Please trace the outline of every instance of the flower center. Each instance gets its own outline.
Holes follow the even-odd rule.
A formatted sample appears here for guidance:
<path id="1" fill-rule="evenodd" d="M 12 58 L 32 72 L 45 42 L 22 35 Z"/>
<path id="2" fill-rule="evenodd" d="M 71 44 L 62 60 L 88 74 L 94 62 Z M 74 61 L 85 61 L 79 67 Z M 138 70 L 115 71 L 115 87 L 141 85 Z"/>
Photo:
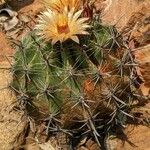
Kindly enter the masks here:
<path id="1" fill-rule="evenodd" d="M 66 34 L 70 32 L 68 24 L 68 20 L 67 19 L 64 15 L 60 14 L 59 13 L 57 25 L 57 30 L 59 34 L 65 33 Z"/>

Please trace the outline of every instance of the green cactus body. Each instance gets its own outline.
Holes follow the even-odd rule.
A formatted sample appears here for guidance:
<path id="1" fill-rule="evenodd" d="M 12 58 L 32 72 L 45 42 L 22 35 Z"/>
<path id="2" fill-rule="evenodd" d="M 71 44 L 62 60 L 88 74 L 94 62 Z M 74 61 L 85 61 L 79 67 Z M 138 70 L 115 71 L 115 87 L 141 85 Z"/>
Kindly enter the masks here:
<path id="1" fill-rule="evenodd" d="M 76 128 L 75 124 L 79 121 L 87 120 L 87 122 L 91 122 L 93 116 L 97 114 L 96 118 L 102 120 L 99 122 L 94 121 L 94 125 L 108 125 L 112 123 L 123 124 L 129 108 L 133 97 L 131 87 L 130 72 L 133 68 L 130 66 L 125 68 L 119 65 L 124 55 L 119 55 L 122 58 L 116 57 L 117 40 L 121 40 L 118 36 L 114 43 L 111 32 L 115 30 L 111 27 L 104 27 L 97 22 L 95 22 L 89 36 L 80 37 L 80 44 L 78 44 L 69 40 L 63 43 L 58 42 L 52 46 L 50 42 L 45 42 L 38 37 L 35 31 L 32 32 L 23 39 L 20 44 L 15 55 L 15 62 L 12 69 L 14 79 L 11 86 L 17 91 L 17 95 L 26 96 L 32 107 L 30 107 L 30 113 L 32 116 L 32 109 L 36 108 L 39 115 L 42 114 L 39 118 L 46 119 L 50 114 L 55 115 L 56 113 L 61 123 L 61 127 L 69 129 Z M 94 127 L 91 124 L 87 127 Z M 121 123 L 120 118 L 124 118 Z M 96 129 L 92 129 L 93 133 Z M 126 60 L 127 62 L 132 60 Z M 81 124 L 80 122 L 77 127 Z"/>

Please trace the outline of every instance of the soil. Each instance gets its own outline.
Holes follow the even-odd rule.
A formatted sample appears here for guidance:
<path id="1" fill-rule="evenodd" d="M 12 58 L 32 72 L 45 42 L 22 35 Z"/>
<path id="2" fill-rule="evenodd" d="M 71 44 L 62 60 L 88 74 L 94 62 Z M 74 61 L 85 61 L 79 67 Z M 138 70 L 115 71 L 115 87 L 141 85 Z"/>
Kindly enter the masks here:
<path id="1" fill-rule="evenodd" d="M 14 109 L 17 104 L 16 102 L 17 98 L 13 91 L 9 87 L 9 83 L 11 82 L 12 78 L 9 68 L 11 67 L 11 63 L 13 62 L 12 57 L 15 52 L 11 46 L 9 40 L 10 36 L 19 40 L 31 29 L 25 27 L 21 24 L 13 30 L 9 32 L 0 32 L 0 69 L 0 88 L 0 149 L 3 150 L 19 149 L 20 145 L 23 145 L 23 148 L 27 150 L 37 150 L 44 149 L 42 150 L 53 149 L 50 141 L 46 143 L 41 144 L 38 140 L 34 139 L 32 143 L 31 140 L 34 136 L 28 132 L 29 137 L 26 137 L 27 128 L 29 127 L 29 121 L 25 116 L 23 111 L 19 111 Z M 116 24 L 117 28 L 121 31 L 124 36 L 130 36 L 130 40 L 134 43 L 133 45 L 134 49 L 144 48 L 149 51 L 146 46 L 149 44 L 149 40 L 142 40 L 147 38 L 150 31 L 149 24 L 145 25 L 144 22 L 150 15 L 149 6 L 150 5 L 149 0 L 112 0 L 97 0 L 96 5 L 97 9 L 101 9 L 102 22 L 106 24 Z M 112 142 L 116 144 L 114 149 L 119 150 L 123 149 L 126 150 L 148 150 L 150 146 L 150 132 L 149 128 L 144 125 L 128 125 L 125 130 L 128 139 L 125 143 L 118 139 Z M 43 7 L 39 0 L 28 0 L 24 1 L 12 0 L 7 4 L 13 9 L 18 12 L 18 16 L 20 20 L 24 21 L 33 29 L 35 22 L 37 16 Z M 150 117 L 150 102 L 146 106 L 138 108 L 135 112 L 141 113 L 143 118 Z M 89 140 L 86 144 L 86 148 L 82 146 L 79 147 L 79 149 L 96 150 L 96 145 L 93 141 Z M 147 83 L 149 74 L 147 71 L 143 82 Z M 143 19 L 141 19 L 141 14 L 143 10 L 144 12 L 142 16 Z M 150 70 L 149 65 L 146 70 Z M 143 58 L 139 58 L 138 57 L 139 61 Z M 146 66 L 142 63 L 141 70 L 142 66 Z M 147 96 L 150 93 L 146 93 Z M 140 25 L 137 23 L 140 22 Z"/>

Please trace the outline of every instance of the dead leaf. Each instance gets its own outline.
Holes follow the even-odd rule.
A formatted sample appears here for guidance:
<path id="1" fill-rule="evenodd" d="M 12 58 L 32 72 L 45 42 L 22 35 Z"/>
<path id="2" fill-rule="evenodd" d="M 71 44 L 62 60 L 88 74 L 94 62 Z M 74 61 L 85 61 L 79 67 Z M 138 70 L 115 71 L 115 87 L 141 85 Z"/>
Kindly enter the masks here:
<path id="1" fill-rule="evenodd" d="M 6 32 L 7 31 L 13 29 L 19 22 L 18 18 L 17 17 L 18 13 L 17 15 L 17 12 L 11 10 L 11 9 L 6 8 L 4 9 L 0 9 L 0 22 L 4 28 Z"/>

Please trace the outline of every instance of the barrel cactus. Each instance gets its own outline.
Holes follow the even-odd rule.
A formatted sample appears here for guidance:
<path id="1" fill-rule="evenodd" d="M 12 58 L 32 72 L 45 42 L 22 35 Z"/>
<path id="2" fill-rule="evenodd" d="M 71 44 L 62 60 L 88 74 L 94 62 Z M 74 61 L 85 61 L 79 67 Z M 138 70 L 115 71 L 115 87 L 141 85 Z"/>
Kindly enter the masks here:
<path id="1" fill-rule="evenodd" d="M 31 31 L 26 37 L 24 37 L 18 46 L 15 56 L 14 64 L 12 68 L 13 76 L 13 81 L 11 86 L 15 91 L 20 101 L 25 103 L 28 114 L 36 120 L 42 120 L 47 122 L 47 131 L 50 132 L 52 127 L 58 129 L 55 131 L 64 131 L 70 133 L 68 135 L 75 135 L 79 133 L 87 133 L 93 136 L 101 148 L 100 135 L 109 130 L 115 126 L 124 126 L 128 117 L 133 117 L 129 114 L 131 107 L 135 101 L 135 89 L 138 84 L 136 78 L 134 59 L 126 43 L 118 33 L 114 27 L 102 26 L 100 20 L 95 16 L 89 19 L 85 18 L 82 11 L 72 8 L 69 4 L 69 10 L 65 6 L 64 11 L 56 10 L 57 12 L 48 9 L 39 16 L 39 22 L 35 30 Z M 88 8 L 89 12 L 92 8 Z"/>

